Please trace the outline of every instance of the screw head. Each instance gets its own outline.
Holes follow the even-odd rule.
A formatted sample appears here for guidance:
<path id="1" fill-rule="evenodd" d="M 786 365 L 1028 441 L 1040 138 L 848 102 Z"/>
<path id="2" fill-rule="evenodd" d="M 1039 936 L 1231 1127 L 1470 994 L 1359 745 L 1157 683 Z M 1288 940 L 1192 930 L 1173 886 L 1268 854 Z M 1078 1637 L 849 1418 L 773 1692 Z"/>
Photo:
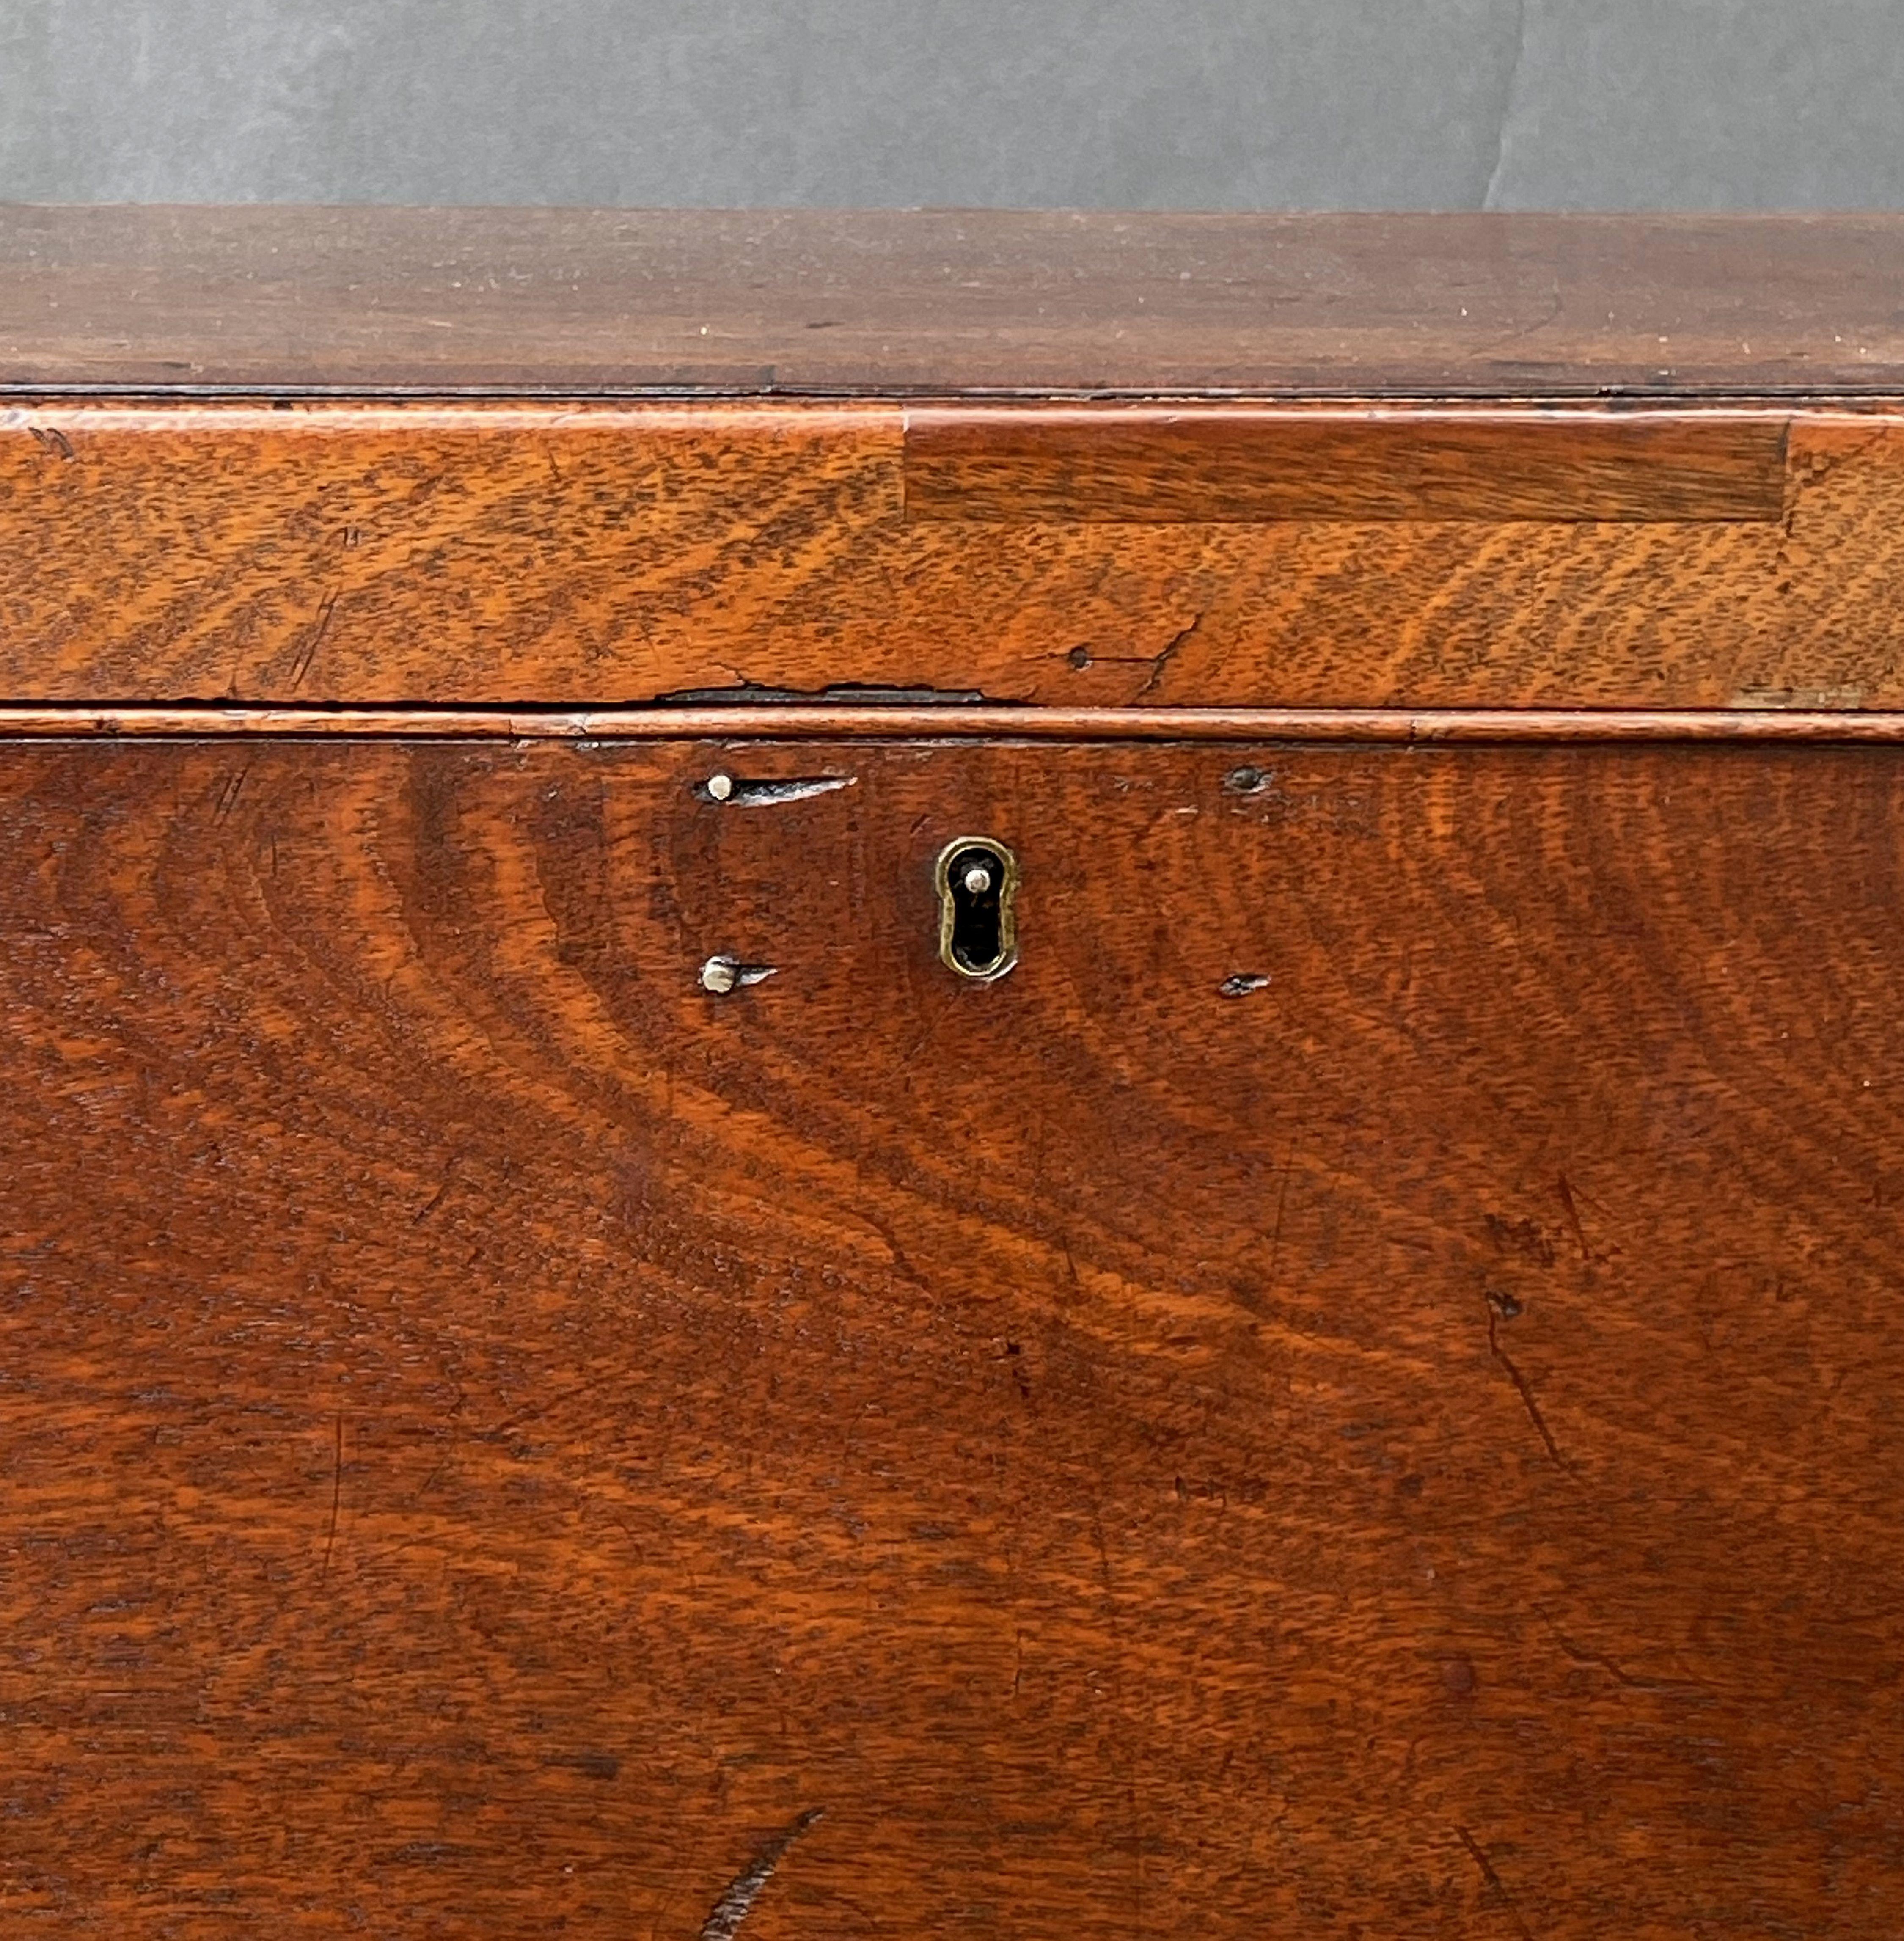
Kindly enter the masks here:
<path id="1" fill-rule="evenodd" d="M 717 802 L 724 802 L 730 799 L 733 793 L 734 784 L 732 778 L 725 773 L 717 773 L 709 778 L 706 784 L 706 792 L 711 799 Z"/>
<path id="2" fill-rule="evenodd" d="M 731 960 L 717 956 L 709 958 L 701 967 L 698 978 L 702 988 L 713 995 L 726 995 L 735 989 L 738 981 L 738 967 Z"/>
<path id="3" fill-rule="evenodd" d="M 967 870 L 963 879 L 964 887 L 968 893 L 976 897 L 985 894 L 992 888 L 992 879 L 990 871 L 983 866 L 975 865 Z"/>

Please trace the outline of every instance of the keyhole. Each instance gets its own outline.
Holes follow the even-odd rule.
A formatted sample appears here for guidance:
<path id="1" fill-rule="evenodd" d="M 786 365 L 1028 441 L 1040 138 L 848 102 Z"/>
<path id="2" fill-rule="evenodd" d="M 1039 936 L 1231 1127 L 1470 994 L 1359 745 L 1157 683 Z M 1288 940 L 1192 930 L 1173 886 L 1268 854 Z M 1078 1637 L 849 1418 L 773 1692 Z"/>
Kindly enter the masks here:
<path id="1" fill-rule="evenodd" d="M 940 954 L 943 962 L 963 978 L 989 982 L 1003 976 L 1013 967 L 1017 955 L 1013 902 L 1018 882 L 1017 867 L 1010 850 L 989 837 L 961 837 L 947 845 L 939 857 L 935 876 L 940 901 Z"/>

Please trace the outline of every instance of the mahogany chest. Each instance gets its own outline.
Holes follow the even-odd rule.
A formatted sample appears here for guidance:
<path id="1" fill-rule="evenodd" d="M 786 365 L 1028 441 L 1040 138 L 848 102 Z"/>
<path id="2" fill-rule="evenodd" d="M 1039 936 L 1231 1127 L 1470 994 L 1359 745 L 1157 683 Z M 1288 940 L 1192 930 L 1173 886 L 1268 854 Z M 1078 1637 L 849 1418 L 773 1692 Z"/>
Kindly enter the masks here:
<path id="1" fill-rule="evenodd" d="M 11 209 L 0 242 L 0 1929 L 47 1936 L 1064 1937 L 1860 1937 L 1904 1928 L 1904 222 L 651 214 Z"/>

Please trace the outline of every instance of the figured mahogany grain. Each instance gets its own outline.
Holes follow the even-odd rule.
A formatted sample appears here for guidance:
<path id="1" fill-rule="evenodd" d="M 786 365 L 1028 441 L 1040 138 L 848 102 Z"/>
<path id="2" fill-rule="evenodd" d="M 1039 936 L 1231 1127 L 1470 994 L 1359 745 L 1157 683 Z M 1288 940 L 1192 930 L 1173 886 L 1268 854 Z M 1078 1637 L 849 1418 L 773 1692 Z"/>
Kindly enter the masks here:
<path id="1" fill-rule="evenodd" d="M 1904 343 L 1896 295 L 1904 276 L 1904 216 L 1859 215 L 1331 215 L 1141 212 L 13 207 L 0 207 L 0 387 L 580 392 L 692 388 L 735 393 L 1197 393 L 1480 395 L 1904 392 Z"/>
<path id="2" fill-rule="evenodd" d="M 0 683 L 14 698 L 223 697 L 345 700 L 644 699 L 680 686 L 824 686 L 857 660 L 876 667 L 895 656 L 880 640 L 891 603 L 863 540 L 900 518 L 900 415 L 894 406 L 390 406 L 337 405 L 305 408 L 72 406 L 0 414 Z"/>
<path id="3" fill-rule="evenodd" d="M 1590 415 L 1517 411 L 1274 412 L 1240 407 L 1029 407 L 1015 411 L 968 407 L 908 408 L 903 445 L 907 519 L 987 524 L 1426 521 L 1569 523 L 1777 522 L 1784 511 L 1786 422 L 1772 412 Z"/>
<path id="4" fill-rule="evenodd" d="M 1904 763 L 1884 748 L 1218 749 L 757 744 L 572 747 L 221 742 L 16 744 L 0 775 L 0 1804 L 7 1924 L 38 1933 L 699 1936 L 721 1909 L 747 1940 L 961 1932 L 1053 1939 L 1294 1933 L 1571 1940 L 1890 1933 L 1904 1882 L 1904 1535 L 1898 1003 Z M 1017 851 L 1022 962 L 1000 984 L 960 986 L 937 964 L 931 867 L 942 841 L 973 830 Z M 712 772 L 849 784 L 774 807 L 719 805 L 695 791 Z M 717 951 L 777 971 L 723 1000 L 695 980 Z"/>
<path id="5" fill-rule="evenodd" d="M 888 686 L 1069 707 L 1894 708 L 1904 705 L 1904 603 L 1897 598 L 1904 504 L 1904 414 L 1895 411 L 1719 412 L 1698 436 L 1786 442 L 1780 521 L 1585 524 L 1561 515 L 1593 471 L 1580 451 L 1654 435 L 1638 408 L 1479 414 L 1527 512 L 1537 445 L 1560 479 L 1553 521 L 1343 518 L 1340 470 L 1329 514 L 1265 524 L 907 521 L 903 406 L 895 404 L 140 405 L 88 402 L 0 411 L 0 700 L 629 705 L 686 690 Z M 1260 407 L 1264 437 L 1309 439 L 1363 419 L 1325 407 Z M 1476 430 L 1465 490 L 1487 490 L 1490 437 Z M 1438 436 L 1447 408 L 1423 408 L 1395 436 Z M 1114 444 L 1126 415 L 1111 407 L 1091 420 Z M 1659 436 L 1691 436 L 1674 410 Z"/>

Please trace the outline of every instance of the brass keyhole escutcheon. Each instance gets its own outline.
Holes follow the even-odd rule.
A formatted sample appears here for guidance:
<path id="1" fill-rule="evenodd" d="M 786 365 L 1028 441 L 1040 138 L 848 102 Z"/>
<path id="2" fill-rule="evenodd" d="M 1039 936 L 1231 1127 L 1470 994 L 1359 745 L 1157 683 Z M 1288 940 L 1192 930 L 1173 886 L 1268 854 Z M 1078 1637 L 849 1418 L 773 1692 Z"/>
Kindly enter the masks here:
<path id="1" fill-rule="evenodd" d="M 942 961 L 956 974 L 970 981 L 989 982 L 1003 977 L 1013 967 L 1018 955 L 1014 901 L 1019 881 L 1017 865 L 1011 851 L 989 836 L 962 836 L 949 843 L 940 854 L 934 871 L 940 905 L 940 953 Z"/>

